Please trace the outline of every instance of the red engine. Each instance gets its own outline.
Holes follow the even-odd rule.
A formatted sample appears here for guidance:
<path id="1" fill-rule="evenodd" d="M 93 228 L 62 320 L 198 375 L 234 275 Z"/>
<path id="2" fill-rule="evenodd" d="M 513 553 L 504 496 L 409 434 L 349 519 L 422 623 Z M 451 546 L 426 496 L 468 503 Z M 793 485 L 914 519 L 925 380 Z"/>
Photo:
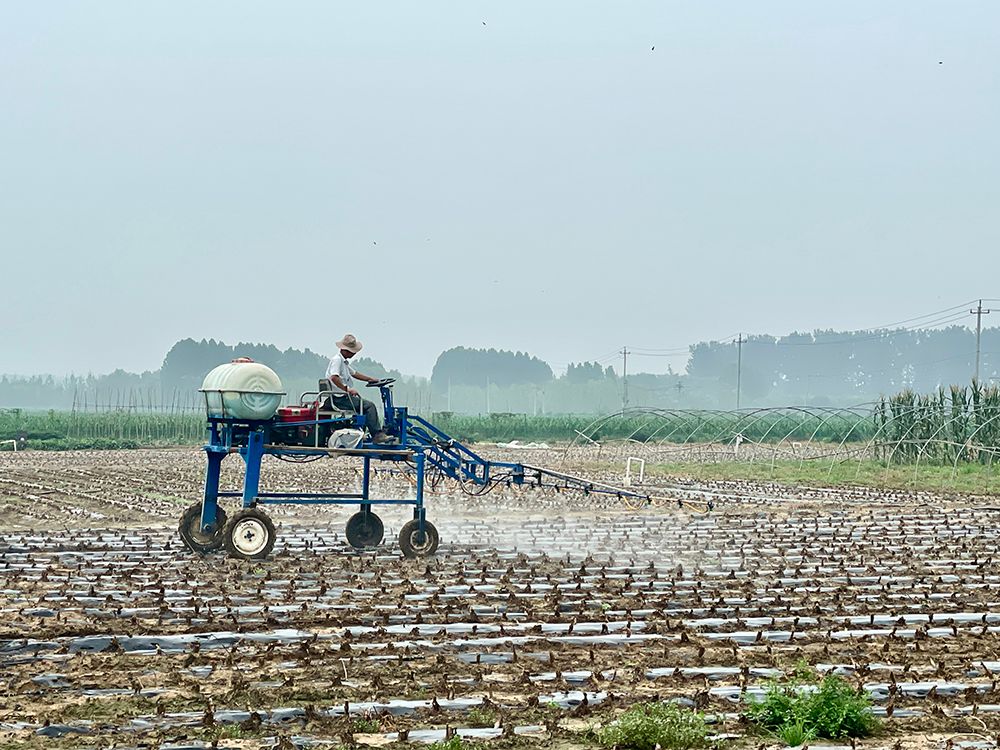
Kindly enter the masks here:
<path id="1" fill-rule="evenodd" d="M 321 425 L 298 425 L 294 423 L 313 422 L 318 419 L 319 401 L 279 407 L 270 429 L 270 443 L 291 446 L 325 446 L 330 436 L 335 430 L 352 426 L 354 421 L 352 416 L 330 418 Z"/>
<path id="2" fill-rule="evenodd" d="M 309 421 L 317 419 L 317 401 L 311 404 L 279 407 L 277 411 L 277 421 L 282 423 Z"/>

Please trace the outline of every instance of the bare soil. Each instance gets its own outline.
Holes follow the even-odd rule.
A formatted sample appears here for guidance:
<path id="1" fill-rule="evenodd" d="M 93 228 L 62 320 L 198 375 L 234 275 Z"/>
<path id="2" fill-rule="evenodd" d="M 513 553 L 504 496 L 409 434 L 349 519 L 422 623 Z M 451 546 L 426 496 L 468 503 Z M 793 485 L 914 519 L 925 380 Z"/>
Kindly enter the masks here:
<path id="1" fill-rule="evenodd" d="M 352 506 L 270 507 L 280 538 L 271 559 L 254 563 L 189 553 L 176 535 L 177 518 L 200 494 L 205 459 L 197 449 L 0 454 L 0 747 L 279 747 L 437 741 L 455 731 L 498 747 L 536 745 L 563 748 L 592 746 L 588 731 L 638 700 L 674 697 L 707 713 L 736 746 L 778 745 L 756 734 L 738 717 L 746 701 L 803 661 L 821 671 L 835 670 L 870 693 L 885 722 L 885 734 L 859 746 L 912 748 L 993 747 L 1000 728 L 1000 557 L 996 552 L 998 511 L 973 498 L 864 490 L 842 491 L 745 484 L 691 489 L 716 493 L 716 509 L 705 515 L 662 505 L 632 509 L 616 499 L 504 487 L 474 498 L 445 483 L 428 496 L 428 516 L 441 532 L 442 546 L 434 559 L 403 560 L 394 536 L 411 514 L 404 506 L 385 511 L 386 539 L 376 551 L 355 552 L 342 537 Z M 299 465 L 266 460 L 268 489 L 316 491 L 357 486 L 360 467 L 347 458 Z M 412 495 L 410 478 L 387 470 L 376 475 L 376 491 L 391 498 Z M 606 480 L 609 467 L 580 458 L 572 468 Z M 227 461 L 224 483 L 239 484 L 239 461 Z M 554 466 L 553 456 L 521 456 L 525 462 Z"/>

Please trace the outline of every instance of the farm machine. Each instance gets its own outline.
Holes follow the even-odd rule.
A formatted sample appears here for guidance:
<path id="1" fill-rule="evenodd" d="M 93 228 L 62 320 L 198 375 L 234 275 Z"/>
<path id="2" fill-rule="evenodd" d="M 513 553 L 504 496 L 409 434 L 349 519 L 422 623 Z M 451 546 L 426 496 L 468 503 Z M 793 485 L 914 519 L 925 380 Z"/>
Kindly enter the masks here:
<path id="1" fill-rule="evenodd" d="M 398 539 L 403 556 L 413 558 L 433 555 L 439 546 L 438 530 L 427 518 L 424 500 L 425 488 L 452 479 L 466 494 L 481 495 L 499 486 L 547 487 L 650 503 L 650 495 L 523 463 L 488 460 L 392 399 L 394 379 L 388 378 L 367 385 L 379 391 L 384 411 L 384 430 L 394 439 L 388 444 L 375 444 L 365 437 L 365 416 L 333 407 L 330 382 L 321 380 L 319 390 L 302 394 L 297 405 L 278 407 L 283 393 L 277 376 L 265 366 L 242 358 L 212 370 L 202 387 L 207 409 L 206 475 L 203 499 L 185 510 L 179 521 L 179 535 L 190 550 L 203 554 L 224 548 L 232 558 L 264 559 L 275 544 L 275 526 L 262 507 L 274 504 L 359 504 L 359 510 L 347 520 L 345 532 L 348 543 L 357 550 L 377 546 L 383 541 L 384 526 L 374 506 L 412 505 L 414 517 L 401 528 Z M 334 456 L 361 460 L 360 491 L 326 492 L 271 492 L 261 487 L 261 468 L 263 456 L 302 463 Z M 387 462 L 409 477 L 415 490 L 411 498 L 374 498 L 372 491 L 373 462 Z M 220 490 L 221 464 L 230 455 L 239 455 L 245 466 L 242 489 Z M 230 516 L 219 502 L 223 498 L 239 498 L 242 507 Z"/>

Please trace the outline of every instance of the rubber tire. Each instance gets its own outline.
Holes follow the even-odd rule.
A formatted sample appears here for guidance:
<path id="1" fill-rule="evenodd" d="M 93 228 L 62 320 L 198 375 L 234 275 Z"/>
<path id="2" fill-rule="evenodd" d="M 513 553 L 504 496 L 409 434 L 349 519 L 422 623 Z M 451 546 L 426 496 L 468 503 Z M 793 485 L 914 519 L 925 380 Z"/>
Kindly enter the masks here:
<path id="1" fill-rule="evenodd" d="M 224 528 L 227 522 L 227 516 L 223 508 L 217 504 L 216 523 L 216 528 L 210 537 L 200 531 L 200 522 L 202 510 L 202 503 L 198 502 L 188 507 L 181 515 L 178 526 L 178 532 L 187 549 L 202 555 L 218 550 L 224 544 Z"/>
<path id="2" fill-rule="evenodd" d="M 370 512 L 359 511 L 350 517 L 345 528 L 345 534 L 348 542 L 354 549 L 363 549 L 378 546 L 382 542 L 384 535 L 384 525 L 379 516 Z"/>
<path id="3" fill-rule="evenodd" d="M 434 555 L 439 545 L 439 536 L 435 527 L 428 521 L 424 521 L 425 540 L 423 545 L 417 545 L 414 538 L 418 531 L 418 524 L 417 520 L 411 520 L 402 527 L 399 536 L 399 544 L 405 558 L 411 559 L 430 556 Z"/>
<path id="4" fill-rule="evenodd" d="M 246 560 L 261 560 L 266 558 L 273 549 L 276 538 L 275 528 L 272 521 L 264 512 L 257 508 L 244 508 L 238 512 L 228 521 L 223 534 L 225 547 L 231 558 Z M 235 534 L 239 531 L 237 527 L 245 520 L 253 519 L 259 522 L 268 536 L 264 544 L 259 550 L 249 554 L 239 549 L 234 540 Z"/>

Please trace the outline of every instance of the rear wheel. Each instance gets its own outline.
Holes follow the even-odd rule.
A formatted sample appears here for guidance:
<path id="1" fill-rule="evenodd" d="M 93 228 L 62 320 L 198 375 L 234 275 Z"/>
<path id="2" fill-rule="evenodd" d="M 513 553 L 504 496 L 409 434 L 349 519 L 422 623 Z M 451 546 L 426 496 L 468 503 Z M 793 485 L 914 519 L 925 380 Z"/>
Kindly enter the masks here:
<path id="1" fill-rule="evenodd" d="M 200 554 L 205 554 L 217 550 L 222 546 L 224 539 L 223 529 L 227 521 L 226 513 L 221 506 L 216 505 L 216 517 L 211 531 L 203 531 L 201 527 L 202 503 L 197 503 L 184 510 L 179 521 L 178 532 L 187 549 Z"/>
<path id="2" fill-rule="evenodd" d="M 424 557 L 433 555 L 437 550 L 439 543 L 439 537 L 436 528 L 428 521 L 424 521 L 424 532 L 420 533 L 418 520 L 411 520 L 402 527 L 399 536 L 399 543 L 404 556 L 410 558 Z"/>
<path id="3" fill-rule="evenodd" d="M 382 542 L 384 534 L 384 526 L 382 521 L 375 513 L 361 511 L 351 516 L 346 525 L 345 533 L 348 542 L 353 548 L 360 549 L 376 546 Z"/>
<path id="4" fill-rule="evenodd" d="M 230 557 L 247 560 L 258 560 L 266 558 L 273 548 L 276 536 L 274 525 L 267 515 L 257 508 L 246 508 L 236 513 L 227 524 L 223 534 L 225 546 Z"/>

